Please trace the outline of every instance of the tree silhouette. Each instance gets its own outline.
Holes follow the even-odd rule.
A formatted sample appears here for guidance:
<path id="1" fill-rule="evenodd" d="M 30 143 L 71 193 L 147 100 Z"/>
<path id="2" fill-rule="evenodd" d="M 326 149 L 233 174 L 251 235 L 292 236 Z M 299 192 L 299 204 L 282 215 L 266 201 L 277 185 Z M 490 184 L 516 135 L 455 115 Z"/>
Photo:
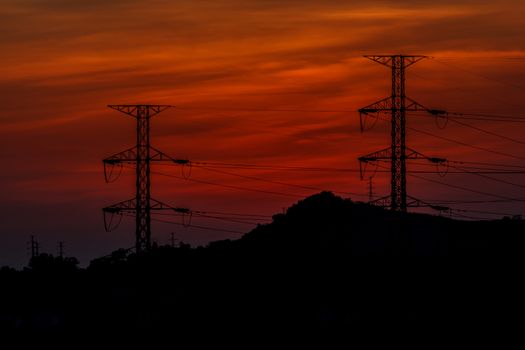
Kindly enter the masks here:
<path id="1" fill-rule="evenodd" d="M 58 256 L 56 257 L 50 254 L 43 253 L 31 258 L 28 265 L 30 270 L 35 272 L 44 273 L 68 273 L 75 272 L 78 268 L 79 261 L 74 257 L 64 257 Z"/>

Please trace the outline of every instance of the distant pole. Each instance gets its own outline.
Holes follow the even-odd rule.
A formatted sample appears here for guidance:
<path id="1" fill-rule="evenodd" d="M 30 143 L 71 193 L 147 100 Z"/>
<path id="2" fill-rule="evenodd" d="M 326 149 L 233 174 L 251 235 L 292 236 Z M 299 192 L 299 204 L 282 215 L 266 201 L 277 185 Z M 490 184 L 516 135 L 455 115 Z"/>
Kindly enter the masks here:
<path id="1" fill-rule="evenodd" d="M 369 178 L 368 186 L 369 198 L 369 202 L 372 202 L 373 200 L 373 178 L 371 175 Z"/>
<path id="2" fill-rule="evenodd" d="M 34 258 L 38 256 L 39 254 L 39 244 L 35 239 L 34 235 L 31 235 L 30 243 L 31 245 L 31 258 Z"/>
<path id="3" fill-rule="evenodd" d="M 59 257 L 62 258 L 64 257 L 64 243 L 63 241 L 59 241 L 58 243 Z"/>
<path id="4" fill-rule="evenodd" d="M 33 235 L 32 234 L 30 239 L 31 249 L 31 258 L 34 258 L 36 256 L 35 245 L 35 240 Z"/>
<path id="5" fill-rule="evenodd" d="M 175 243 L 176 237 L 175 239 L 175 234 L 176 233 L 172 232 L 170 234 L 171 238 L 170 236 L 171 240 L 171 246 L 174 247 L 175 247 Z"/>

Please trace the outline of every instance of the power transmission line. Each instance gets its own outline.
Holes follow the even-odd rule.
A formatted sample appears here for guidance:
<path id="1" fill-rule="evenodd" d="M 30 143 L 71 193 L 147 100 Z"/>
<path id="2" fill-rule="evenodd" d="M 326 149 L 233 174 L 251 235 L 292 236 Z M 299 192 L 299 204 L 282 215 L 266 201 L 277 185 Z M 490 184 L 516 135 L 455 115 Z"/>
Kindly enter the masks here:
<path id="1" fill-rule="evenodd" d="M 152 218 L 152 221 L 154 221 L 162 223 L 173 224 L 187 227 L 191 227 L 201 229 L 219 232 L 233 233 L 238 234 L 245 234 L 246 232 L 239 231 L 233 230 L 223 229 L 205 226 L 199 225 L 192 225 L 194 224 L 188 225 L 190 226 L 186 225 L 185 224 L 167 220 Z M 132 215 L 126 214 L 122 214 L 126 216 L 135 217 Z"/>
<path id="2" fill-rule="evenodd" d="M 167 177 L 169 177 L 192 182 L 209 185 L 245 191 L 255 192 L 275 195 L 291 197 L 298 198 L 304 198 L 304 195 L 273 191 L 262 190 L 233 185 L 220 184 L 218 183 L 190 178 L 183 177 L 156 171 L 151 171 L 151 173 Z"/>
<path id="3" fill-rule="evenodd" d="M 292 197 L 297 198 L 304 198 L 304 195 L 275 191 L 263 190 L 252 188 L 250 188 L 234 185 L 221 184 L 219 183 L 208 181 L 195 179 L 166 173 L 157 171 L 151 171 L 151 174 L 156 174 L 162 176 L 169 177 L 192 182 L 216 186 L 233 189 L 269 194 Z M 249 177 L 255 180 L 279 184 L 285 186 L 297 187 L 316 190 L 325 191 L 324 189 L 304 186 L 275 181 L 257 178 L 255 177 Z M 342 193 L 361 196 L 367 196 L 364 194 L 352 193 L 350 192 L 336 191 L 336 193 Z M 247 176 L 230 173 L 227 174 L 229 175 L 243 177 Z M 132 167 L 123 165 L 127 168 L 133 169 Z M 214 171 L 214 169 L 205 169 L 210 171 Z M 203 166 L 198 168 L 204 168 Z"/>
<path id="4" fill-rule="evenodd" d="M 431 136 L 439 139 L 458 144 L 463 146 L 472 148 L 478 150 L 503 156 L 509 157 L 520 160 L 525 160 L 525 157 L 518 156 L 504 152 L 497 151 L 490 149 L 474 145 L 461 141 L 438 135 L 425 131 L 411 127 L 407 127 L 407 129 L 429 136 Z"/>
<path id="5" fill-rule="evenodd" d="M 466 170 L 465 169 L 466 173 L 474 175 L 493 181 L 502 183 L 516 187 L 523 188 L 525 188 L 525 185 L 518 184 L 508 181 L 483 174 L 482 172 L 470 171 Z M 451 165 L 451 167 L 458 168 L 456 169 L 461 169 L 463 168 L 459 167 Z"/>
<path id="6" fill-rule="evenodd" d="M 525 145 L 525 141 L 518 140 L 495 132 L 478 127 L 467 123 L 456 120 L 456 118 L 449 118 L 449 120 L 455 123 L 474 130 L 493 136 L 509 141 L 520 144 Z"/>
<path id="7" fill-rule="evenodd" d="M 328 191 L 328 190 L 316 187 L 292 184 L 284 182 L 264 179 L 252 176 L 242 175 L 224 171 L 220 170 L 213 169 L 201 166 L 200 168 L 209 171 L 227 175 L 232 176 L 263 182 L 281 185 L 286 186 L 319 191 Z M 360 194 L 352 192 L 338 191 L 330 191 L 336 193 L 340 193 L 348 195 L 367 196 L 363 194 Z"/>
<path id="8" fill-rule="evenodd" d="M 457 185 L 455 185 L 436 180 L 420 176 L 413 174 L 409 174 L 409 176 L 420 179 L 426 181 L 434 183 L 453 188 L 473 193 L 479 194 L 496 198 L 503 199 L 514 202 L 525 202 L 525 198 L 522 199 L 509 197 L 491 193 L 472 189 Z"/>
<path id="9" fill-rule="evenodd" d="M 512 116 L 508 115 L 490 114 L 483 113 L 463 112 L 451 112 L 447 111 L 446 114 L 451 115 L 455 118 L 468 116 L 466 117 L 473 117 L 488 118 L 485 120 L 491 120 L 491 118 L 496 119 L 496 121 L 502 120 L 517 121 L 522 122 L 520 121 L 525 121 L 525 116 Z"/>
<path id="10" fill-rule="evenodd" d="M 210 111 L 228 111 L 251 112 L 289 112 L 312 113 L 352 113 L 355 111 L 349 110 L 325 110 L 303 109 L 299 109 L 291 108 L 293 109 L 285 108 L 235 108 L 213 107 L 192 107 L 176 106 L 177 109 L 184 110 Z"/>
<path id="11" fill-rule="evenodd" d="M 515 116 L 516 117 L 507 116 L 489 115 L 485 114 L 469 113 L 459 113 L 447 112 L 450 114 L 445 116 L 447 117 L 442 116 L 439 118 L 444 118 L 458 120 L 470 120 L 490 122 L 507 123 L 525 123 L 525 117 Z M 417 113 L 411 114 L 419 117 L 424 117 L 428 119 L 428 115 L 419 114 Z"/>
<path id="12" fill-rule="evenodd" d="M 486 204 L 501 203 L 505 203 L 514 202 L 516 201 L 511 199 L 509 200 L 500 199 L 494 200 L 445 200 L 434 199 L 430 200 L 425 200 L 433 203 L 444 204 L 444 205 L 451 204 Z M 525 201 L 525 197 L 521 200 Z"/>
<path id="13" fill-rule="evenodd" d="M 504 152 L 497 151 L 479 146 L 474 145 L 461 141 L 442 136 L 434 134 L 430 132 L 407 126 L 405 127 L 412 131 L 436 138 L 446 141 L 458 144 L 463 146 L 472 148 L 478 150 L 503 156 L 509 157 L 520 160 L 525 160 L 525 157 L 523 157 Z M 385 122 L 389 122 L 388 120 L 383 118 L 378 118 Z"/>
<path id="14" fill-rule="evenodd" d="M 451 184 L 444 182 L 436 180 L 413 174 L 408 174 L 409 176 L 420 179 L 425 181 L 434 183 L 453 188 L 461 190 L 468 192 L 479 194 L 496 198 L 505 200 L 511 202 L 525 202 L 525 198 L 514 198 L 500 195 L 492 193 L 481 191 L 457 185 Z"/>
<path id="15" fill-rule="evenodd" d="M 481 165 L 491 166 L 500 167 L 516 168 L 521 169 L 525 169 L 525 166 L 518 165 L 514 164 L 505 164 L 501 163 L 485 162 L 464 161 L 449 161 L 450 163 L 461 164 Z"/>
<path id="16" fill-rule="evenodd" d="M 200 210 L 196 211 L 199 212 L 219 215 L 230 216 L 234 216 L 247 217 L 265 219 L 271 218 L 274 216 L 270 215 L 254 214 L 244 213 L 240 213 L 224 212 L 220 211 Z"/>
<path id="17" fill-rule="evenodd" d="M 245 224 L 250 225 L 256 225 L 260 223 L 261 222 L 255 222 L 243 220 L 243 218 L 231 218 L 227 217 L 217 216 L 208 215 L 204 213 L 194 212 L 196 211 L 191 211 L 190 216 L 191 214 L 192 218 L 196 216 L 199 217 L 213 219 L 232 222 L 235 223 Z M 168 216 L 172 217 L 175 216 L 179 216 L 175 213 L 155 213 L 155 215 L 162 216 Z"/>
<path id="18" fill-rule="evenodd" d="M 237 163 L 232 163 L 201 161 L 192 161 L 192 164 L 196 165 L 200 165 L 204 166 L 217 168 L 217 167 L 249 169 L 266 170 L 291 171 L 301 171 L 324 172 L 359 172 L 359 169 L 351 168 L 341 168 L 319 167 L 301 167 L 297 166 L 269 165 L 259 164 Z"/>

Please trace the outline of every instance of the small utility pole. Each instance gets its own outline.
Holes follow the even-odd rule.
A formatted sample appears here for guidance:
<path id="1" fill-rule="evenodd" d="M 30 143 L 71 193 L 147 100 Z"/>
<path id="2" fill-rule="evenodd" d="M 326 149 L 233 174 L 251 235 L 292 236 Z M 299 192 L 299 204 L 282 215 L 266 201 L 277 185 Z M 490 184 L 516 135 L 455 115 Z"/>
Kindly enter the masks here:
<path id="1" fill-rule="evenodd" d="M 176 233 L 172 232 L 170 234 L 171 247 L 175 247 L 175 243 L 176 237 L 175 239 L 175 234 Z"/>
<path id="2" fill-rule="evenodd" d="M 373 200 L 373 177 L 371 176 L 369 177 L 368 186 L 369 202 L 372 202 Z"/>
<path id="3" fill-rule="evenodd" d="M 34 258 L 38 256 L 39 254 L 39 244 L 35 239 L 34 235 L 31 235 L 31 241 L 30 239 L 31 249 L 31 258 Z"/>
<path id="4" fill-rule="evenodd" d="M 58 253 L 60 258 L 63 258 L 64 256 L 64 243 L 63 241 L 59 241 L 58 244 Z"/>

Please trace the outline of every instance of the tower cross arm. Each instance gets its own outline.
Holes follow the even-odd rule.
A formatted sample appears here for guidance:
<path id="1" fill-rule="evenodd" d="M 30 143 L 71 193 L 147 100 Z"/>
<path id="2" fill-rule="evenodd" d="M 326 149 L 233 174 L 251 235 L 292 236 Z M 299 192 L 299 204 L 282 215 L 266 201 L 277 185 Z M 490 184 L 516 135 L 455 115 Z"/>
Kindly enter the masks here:
<path id="1" fill-rule="evenodd" d="M 103 211 L 107 213 L 111 213 L 115 214 L 123 212 L 134 212 L 136 209 L 136 200 L 134 199 L 130 199 L 128 200 L 123 201 L 104 208 L 103 207 Z"/>
<path id="2" fill-rule="evenodd" d="M 379 151 L 373 152 L 364 156 L 359 157 L 358 160 L 363 163 L 373 162 L 380 160 L 390 160 L 392 156 L 392 150 L 390 147 Z M 419 152 L 409 148 L 407 148 L 407 153 L 405 159 L 417 160 L 420 159 L 428 160 L 430 162 L 438 164 L 441 163 L 445 163 L 448 161 L 444 158 L 436 157 L 430 157 L 423 154 Z"/>
<path id="3" fill-rule="evenodd" d="M 407 196 L 407 198 L 411 201 L 407 203 L 407 206 L 412 207 L 428 207 L 441 212 L 449 211 L 450 209 L 449 207 L 436 205 L 427 202 L 411 196 Z"/>
<path id="4" fill-rule="evenodd" d="M 389 207 L 391 204 L 391 200 L 390 196 L 383 196 L 385 197 L 378 198 L 374 200 L 368 202 L 368 204 L 376 206 L 386 208 L 384 207 Z"/>
<path id="5" fill-rule="evenodd" d="M 104 208 L 103 209 L 104 212 L 109 213 L 134 212 L 137 207 L 136 203 L 136 199 L 129 199 L 112 205 Z M 192 213 L 190 209 L 178 207 L 174 207 L 160 201 L 150 198 L 150 210 L 171 210 L 179 213 L 186 214 Z"/>
<path id="6" fill-rule="evenodd" d="M 392 67 L 392 61 L 397 58 L 403 59 L 405 62 L 404 67 L 406 68 L 424 59 L 428 58 L 428 56 L 418 55 L 364 55 L 364 57 L 371 60 L 390 68 Z"/>
<path id="7" fill-rule="evenodd" d="M 446 110 L 435 109 L 429 108 L 423 105 L 409 97 L 405 97 L 407 102 L 405 108 L 406 111 L 410 111 L 414 112 L 423 111 L 436 116 L 444 115 L 448 114 Z"/>
<path id="8" fill-rule="evenodd" d="M 373 152 L 369 154 L 358 158 L 359 162 L 364 163 L 373 162 L 379 160 L 390 160 L 392 156 L 392 150 L 390 147 L 379 151 Z"/>
<path id="9" fill-rule="evenodd" d="M 103 159 L 103 163 L 111 165 L 122 163 L 135 163 L 137 158 L 137 147 L 135 146 L 128 149 L 117 153 L 107 158 Z M 151 151 L 150 156 L 150 161 L 159 161 L 172 162 L 181 165 L 186 165 L 192 163 L 187 159 L 177 159 L 168 155 L 165 153 L 153 147 L 150 147 Z"/>
<path id="10" fill-rule="evenodd" d="M 391 97 L 387 97 L 362 108 L 359 109 L 358 112 L 363 115 L 375 113 L 391 111 L 393 109 Z M 407 102 L 404 108 L 405 111 L 414 112 L 421 112 L 423 111 L 436 116 L 449 114 L 445 110 L 435 109 L 429 108 L 425 106 L 411 98 L 405 97 Z"/>
<path id="11" fill-rule="evenodd" d="M 153 210 L 169 210 L 177 212 L 183 214 L 191 214 L 191 210 L 187 208 L 175 207 L 152 198 L 150 200 L 151 205 L 150 209 Z"/>
<path id="12" fill-rule="evenodd" d="M 391 67 L 392 56 L 382 55 L 365 55 L 362 57 L 364 57 L 371 60 L 383 65 L 388 66 L 386 67 Z"/>
<path id="13" fill-rule="evenodd" d="M 406 159 L 416 160 L 419 159 L 423 159 L 436 164 L 446 163 L 448 159 L 437 157 L 430 157 L 423 154 L 410 148 L 407 148 L 408 153 L 407 151 Z"/>
<path id="14" fill-rule="evenodd" d="M 428 56 L 417 55 L 413 55 L 411 56 L 402 56 L 405 60 L 405 68 L 406 68 L 424 59 L 428 58 Z"/>
<path id="15" fill-rule="evenodd" d="M 153 147 L 150 147 L 151 151 L 150 156 L 150 160 L 152 161 L 156 161 L 160 162 L 164 161 L 168 162 L 172 162 L 176 164 L 183 165 L 187 165 L 191 163 L 188 159 L 178 159 L 174 158 L 159 150 Z"/>
<path id="16" fill-rule="evenodd" d="M 135 146 L 125 150 L 117 153 L 111 156 L 104 159 L 103 158 L 103 163 L 112 165 L 120 163 L 131 163 L 136 162 L 137 154 L 137 147 Z"/>
<path id="17" fill-rule="evenodd" d="M 376 113 L 384 111 L 390 111 L 392 108 L 392 101 L 391 97 L 387 97 L 362 108 L 361 108 L 357 111 L 362 115 L 364 115 L 372 113 Z"/>
<path id="18" fill-rule="evenodd" d="M 149 111 L 148 117 L 150 118 L 155 115 L 160 113 L 168 108 L 173 107 L 170 105 L 153 105 L 145 104 L 143 105 L 108 105 L 108 107 L 123 113 L 131 116 L 137 118 L 139 117 L 139 110 L 144 109 L 148 109 Z"/>

